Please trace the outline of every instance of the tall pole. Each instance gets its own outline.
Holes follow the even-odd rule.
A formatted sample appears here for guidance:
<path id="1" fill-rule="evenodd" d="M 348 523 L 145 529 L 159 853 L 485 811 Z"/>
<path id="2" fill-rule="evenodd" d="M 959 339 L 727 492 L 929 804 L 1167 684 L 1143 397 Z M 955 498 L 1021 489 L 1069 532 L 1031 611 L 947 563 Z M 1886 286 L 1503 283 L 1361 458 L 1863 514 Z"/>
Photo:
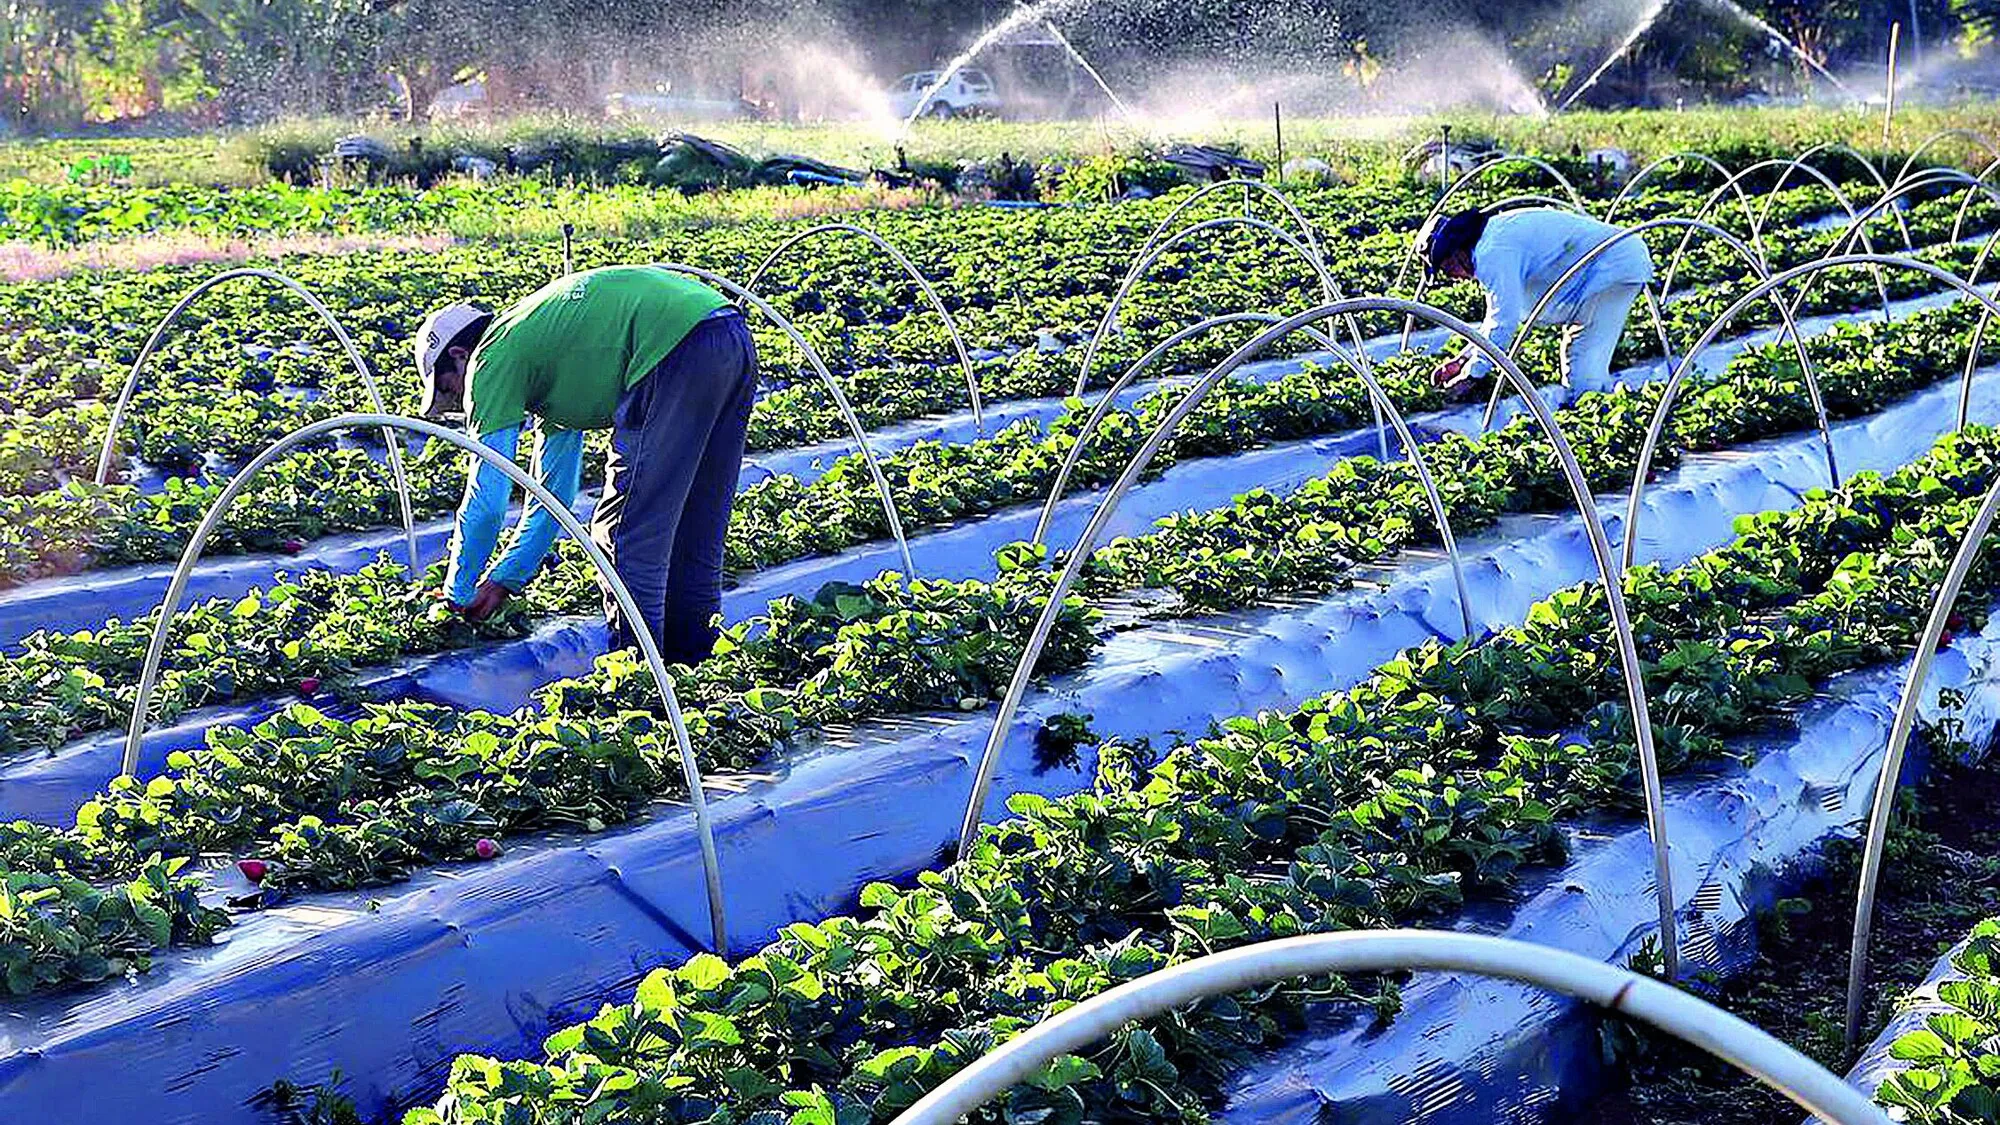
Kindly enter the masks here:
<path id="1" fill-rule="evenodd" d="M 1283 171 L 1285 163 L 1281 103 L 1273 101 L 1274 127 L 1276 146 L 1277 179 L 1281 181 L 1283 177 Z"/>
<path id="2" fill-rule="evenodd" d="M 1451 126 L 1448 122 L 1441 124 L 1441 148 L 1440 153 L 1441 165 L 1440 180 L 1443 191 L 1448 193 L 1455 178 L 1451 161 L 1451 145 L 1450 140 Z"/>
<path id="3" fill-rule="evenodd" d="M 1892 22 L 1887 62 L 1885 104 L 1882 141 L 1885 152 L 1889 150 L 1891 143 L 1891 128 L 1896 97 L 1896 82 L 1897 62 L 1900 34 L 1900 22 Z"/>

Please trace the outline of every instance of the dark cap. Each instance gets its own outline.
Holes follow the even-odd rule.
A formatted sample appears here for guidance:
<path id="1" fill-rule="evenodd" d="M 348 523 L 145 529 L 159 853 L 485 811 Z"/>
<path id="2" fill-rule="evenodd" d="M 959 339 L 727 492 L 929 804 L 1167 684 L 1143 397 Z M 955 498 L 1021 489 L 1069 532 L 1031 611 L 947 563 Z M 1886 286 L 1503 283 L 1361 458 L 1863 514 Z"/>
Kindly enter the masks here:
<path id="1" fill-rule="evenodd" d="M 1446 216 L 1433 216 L 1417 234 L 1417 251 L 1428 275 L 1436 278 L 1441 264 L 1461 253 L 1470 253 L 1477 244 L 1490 218 L 1487 212 L 1477 208 L 1460 211 Z"/>

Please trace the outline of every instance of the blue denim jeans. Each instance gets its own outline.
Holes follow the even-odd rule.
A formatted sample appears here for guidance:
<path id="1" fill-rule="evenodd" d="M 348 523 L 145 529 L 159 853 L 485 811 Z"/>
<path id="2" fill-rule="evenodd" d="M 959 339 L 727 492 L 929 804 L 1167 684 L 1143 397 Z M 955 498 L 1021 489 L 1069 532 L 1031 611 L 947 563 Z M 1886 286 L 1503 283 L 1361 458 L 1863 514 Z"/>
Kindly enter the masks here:
<path id="1" fill-rule="evenodd" d="M 724 542 L 735 493 L 758 376 L 756 348 L 742 314 L 732 311 L 701 321 L 653 371 L 624 392 L 615 411 L 605 490 L 592 518 L 592 538 L 605 550 L 636 602 L 642 620 L 629 622 L 607 590 L 604 601 L 615 647 L 634 645 L 638 625 L 654 635 L 667 662 L 694 664 L 708 655 L 717 636 L 713 620 L 720 607 Z"/>

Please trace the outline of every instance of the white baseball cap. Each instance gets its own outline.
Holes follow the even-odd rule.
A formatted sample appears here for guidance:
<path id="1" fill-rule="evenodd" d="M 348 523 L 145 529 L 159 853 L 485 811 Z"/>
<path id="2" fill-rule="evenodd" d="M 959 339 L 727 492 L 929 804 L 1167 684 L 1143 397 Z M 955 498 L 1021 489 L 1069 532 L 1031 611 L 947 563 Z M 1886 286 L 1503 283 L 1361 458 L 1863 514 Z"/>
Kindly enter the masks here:
<path id="1" fill-rule="evenodd" d="M 434 407 L 437 394 L 435 375 L 437 362 L 452 342 L 469 327 L 492 316 L 486 310 L 467 302 L 458 302 L 434 310 L 427 316 L 414 340 L 414 356 L 421 382 L 422 394 L 418 409 L 419 415 L 428 415 Z"/>

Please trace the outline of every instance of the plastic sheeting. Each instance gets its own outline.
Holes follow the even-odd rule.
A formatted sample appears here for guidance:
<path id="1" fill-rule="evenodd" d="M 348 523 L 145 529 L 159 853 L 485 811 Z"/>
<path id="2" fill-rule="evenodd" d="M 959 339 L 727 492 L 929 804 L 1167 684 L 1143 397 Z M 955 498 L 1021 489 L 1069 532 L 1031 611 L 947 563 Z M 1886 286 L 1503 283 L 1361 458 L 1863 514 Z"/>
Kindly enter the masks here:
<path id="1" fill-rule="evenodd" d="M 1248 1123 L 1545 1121 L 1601 1088 L 1605 1073 L 1596 1009 L 1520 984 L 1461 974 L 1425 973 L 1404 985 L 1402 1012 L 1387 1027 L 1322 1027 L 1261 1059 L 1232 1082 L 1220 1121 Z M 1754 954 L 1755 917 L 1816 864 L 1820 847 L 1836 835 L 1852 835 L 1866 815 L 1908 666 L 1899 661 L 1842 677 L 1802 713 L 1797 735 L 1750 743 L 1761 754 L 1751 768 L 1671 787 L 1667 807 L 1686 974 L 1741 969 Z M 1628 962 L 1658 930 L 1649 838 L 1642 825 L 1611 834 L 1573 833 L 1573 859 L 1500 926 L 1466 922 L 1465 927 L 1620 963 Z M 1924 718 L 1935 718 L 1940 689 L 1965 691 L 1967 732 L 1976 741 L 1994 730 L 2000 709 L 2000 622 L 1979 636 L 1963 638 L 1940 654 L 1925 692 Z"/>
<path id="2" fill-rule="evenodd" d="M 357 686 L 371 698 L 418 698 L 460 707 L 507 711 L 529 702 L 535 690 L 555 680 L 586 674 L 608 645 L 608 633 L 601 620 L 574 618 L 547 622 L 528 638 L 410 661 L 391 672 L 375 672 Z M 1285 493 L 1330 470 L 1342 460 L 1378 449 L 1372 429 L 1257 449 L 1226 458 L 1204 458 L 1181 462 L 1128 494 L 1106 531 L 1109 536 L 1146 532 L 1161 517 L 1180 510 L 1209 508 L 1260 486 Z M 78 806 L 118 772 L 123 750 L 123 734 L 107 732 L 64 747 L 51 756 L 0 763 L 0 821 L 19 818 L 66 825 Z M 901 565 L 893 541 L 862 545 L 842 554 L 802 559 L 754 572 L 724 594 L 723 614 L 732 623 L 755 615 L 783 596 L 810 597 L 828 581 L 860 583 Z M 990 579 L 997 571 L 994 550 L 1032 535 L 1039 509 L 1029 506 L 922 534 L 911 541 L 912 555 L 921 573 Z M 193 713 L 143 737 L 137 773 L 145 777 L 160 771 L 170 753 L 200 745 L 207 729 L 221 725 L 248 726 L 269 717 L 289 701 L 270 697 Z M 1073 543 L 1100 500 L 1099 492 L 1073 494 L 1059 504 L 1048 542 Z M 1467 406 L 1420 418 L 1421 433 L 1477 431 L 1482 408 Z M 1570 400 L 1578 391 L 1551 386 L 1542 393 L 1553 405 Z M 1625 373 L 1628 378 L 1660 376 L 1665 365 Z M 1512 606 L 1495 624 L 1519 619 Z M 1521 409 L 1509 402 L 1506 417 Z"/>
<path id="3" fill-rule="evenodd" d="M 567 619 L 546 623 L 527 639 L 412 661 L 391 673 L 377 673 L 361 686 L 373 698 L 418 698 L 469 708 L 509 710 L 528 702 L 536 689 L 556 680 L 586 674 L 609 641 L 603 623 L 594 619 Z M 1264 486 L 1283 493 L 1323 474 L 1343 459 L 1376 450 L 1372 429 L 1258 449 L 1231 457 L 1184 461 L 1129 493 L 1106 532 L 1109 536 L 1139 533 L 1174 511 L 1218 505 L 1247 490 Z M 119 769 L 123 739 L 107 733 L 64 747 L 51 757 L 0 763 L 0 820 L 19 818 L 62 824 Z M 1837 427 L 1839 462 L 1849 470 L 1892 467 L 1916 456 L 1947 428 L 1955 383 L 1933 387 L 1875 417 Z M 893 543 L 877 541 L 839 555 L 801 559 L 755 572 L 724 594 L 724 618 L 741 622 L 786 595 L 809 597 L 829 581 L 861 583 L 901 564 Z M 1038 511 L 1026 507 L 923 534 L 912 540 L 912 554 L 923 574 L 989 578 L 996 572 L 994 549 L 1031 535 Z M 1780 490 L 1676 500 L 1677 492 L 1660 492 L 1660 526 L 1682 532 L 1692 509 L 1719 501 L 1734 513 L 1792 504 L 1795 490 L 1823 483 L 1815 432 L 1764 443 L 1768 456 L 1788 458 L 1770 479 L 1785 482 Z M 254 724 L 285 705 L 283 699 L 264 699 L 192 714 L 144 738 L 138 773 L 146 777 L 161 770 L 169 753 L 199 745 L 209 726 Z M 1056 545 L 1074 542 L 1100 498 L 1096 492 L 1073 495 L 1061 503 L 1048 540 Z M 1477 431 L 1481 407 L 1467 406 L 1418 418 L 1419 433 Z M 1990 371 L 1978 383 L 1974 407 L 1981 418 L 2000 406 L 2000 392 Z M 1482 563 L 1473 563 L 1466 574 L 1477 615 L 1489 613 L 1481 585 Z M 1497 605 L 1498 615 L 1481 618 L 1495 626 L 1518 620 L 1528 603 Z M 1542 394 L 1555 407 L 1594 387 L 1548 387 Z M 1664 362 L 1620 373 L 1626 382 L 1664 377 Z M 1721 364 L 1747 344 L 1713 348 L 1704 365 Z M 1682 476 L 1682 483 L 1709 488 L 1702 470 Z M 1508 402 L 1503 417 L 1519 412 L 1519 404 Z"/>
<path id="4" fill-rule="evenodd" d="M 1939 986 L 1947 982 L 1963 981 L 1967 978 L 1952 963 L 1970 941 L 1969 936 L 1960 941 L 1938 959 L 1923 981 L 1900 1000 L 1897 1012 L 1883 1030 L 1863 1051 L 1847 1076 L 1847 1082 L 1871 1096 L 1893 1076 L 1909 1069 L 1911 1063 L 1891 1057 L 1890 1048 L 1897 1039 L 1910 1032 L 1924 1029 L 1929 1018 L 1935 1015 L 1955 1013 L 1956 1009 L 1939 999 Z"/>
<path id="5" fill-rule="evenodd" d="M 19 1004 L 0 1020 L 0 1101 L 25 1118 L 62 1112 L 87 1088 L 105 1119 L 216 1123 L 255 1120 L 245 1101 L 278 1076 L 317 1082 L 338 1069 L 364 1113 L 434 1092 L 455 1052 L 531 1055 L 545 1032 L 623 994 L 647 968 L 687 957 L 705 930 L 703 883 L 690 817 L 673 807 L 648 823 L 601 835 L 516 843 L 495 863 L 455 866 L 370 895 L 321 896 L 245 918 L 216 948 L 169 953 L 137 981 Z M 1084 784 L 1091 764 L 1037 762 L 1032 733 L 1049 715 L 1089 711 L 1104 734 L 1137 737 L 1205 730 L 1213 717 L 1287 706 L 1357 680 L 1407 645 L 1458 630 L 1449 571 L 1436 557 L 1400 570 L 1390 586 L 1225 618 L 1152 625 L 1114 636 L 1086 670 L 1029 696 L 995 777 L 991 817 L 1009 793 L 1070 793 Z M 851 908 L 861 885 L 932 866 L 956 835 L 959 807 L 990 720 L 979 714 L 914 717 L 831 734 L 826 752 L 794 755 L 744 793 L 713 802 L 735 952 L 755 948 L 786 924 Z M 1696 462 L 1649 496 L 1643 555 L 1675 562 L 1729 538 L 1735 514 L 1794 503 L 1796 490 L 1818 484 L 1817 435 L 1802 435 L 1750 454 Z M 1549 591 L 1594 575 L 1576 518 L 1522 518 L 1467 543 L 1477 618 L 1489 627 L 1507 623 Z M 1842 428 L 1854 467 L 1902 461 L 1926 439 L 1896 436 L 1907 424 L 1883 420 Z M 1606 883 L 1644 869 L 1643 832 L 1605 856 Z M 1629 941 L 1633 926 L 1607 930 Z"/>
<path id="6" fill-rule="evenodd" d="M 140 618 L 157 607 L 174 570 L 173 563 L 100 569 L 0 590 L 0 647 L 15 645 L 38 629 L 70 631 L 97 627 L 107 620 Z M 238 597 L 253 586 L 268 586 L 281 574 L 316 569 L 353 573 L 384 552 L 397 561 L 407 560 L 401 528 L 321 537 L 297 555 L 262 554 L 212 557 L 198 563 L 185 594 L 189 604 L 213 597 Z M 785 473 L 812 482 L 855 448 L 851 440 L 842 439 L 746 456 L 739 476 L 738 491 Z M 901 423 L 870 433 L 869 446 L 879 457 L 927 440 L 965 444 L 980 434 L 969 410 Z M 1024 418 L 1046 424 L 1067 411 L 1061 397 L 990 402 L 983 407 L 988 435 Z M 420 557 L 426 564 L 445 558 L 453 525 L 450 519 L 424 521 L 416 527 Z M 1301 369 L 1305 362 L 1326 361 L 1323 352 L 1245 366 L 1241 377 L 1265 382 Z M 1117 397 L 1126 406 L 1160 388 L 1154 381 L 1128 388 Z M 578 517 L 587 520 L 596 500 L 594 493 L 578 498 Z M 958 378 L 956 368 L 940 368 L 938 378 Z M 1372 345 L 1386 350 L 1387 340 Z"/>
<path id="7" fill-rule="evenodd" d="M 94 571 L 0 590 L 0 647 L 11 646 L 38 629 L 70 631 L 95 627 L 112 618 L 131 619 L 150 613 L 158 604 L 175 568 L 169 563 Z M 198 563 L 185 594 L 190 603 L 214 597 L 238 597 L 253 586 L 268 586 L 280 575 L 314 568 L 350 573 L 373 561 L 381 551 L 402 559 L 403 541 L 399 528 L 318 539 L 298 555 L 220 556 Z M 853 447 L 850 441 L 839 440 L 747 457 L 739 481 L 739 490 L 781 472 L 812 480 Z M 899 424 L 870 435 L 870 448 L 884 454 L 926 440 L 966 443 L 978 434 L 969 411 Z M 1049 398 L 986 403 L 988 433 L 1026 417 L 1046 422 L 1064 413 L 1063 399 Z M 1711 370 L 1744 349 L 1777 338 L 1777 329 L 1765 329 L 1717 345 L 1703 354 L 1701 367 Z M 443 558 L 452 528 L 450 520 L 433 520 L 418 526 L 419 556 L 428 563 Z M 1299 369 L 1307 361 L 1326 362 L 1326 353 L 1246 365 L 1238 374 L 1245 379 L 1270 380 Z M 1666 365 L 1656 360 L 1619 374 L 1627 382 L 1666 378 Z M 1894 309 L 1901 315 L 1950 302 L 1949 294 L 1900 301 Z M 1799 331 L 1809 335 L 1826 331 L 1844 317 L 1802 318 Z M 1370 354 L 1392 354 L 1400 337 L 1384 336 L 1367 341 Z M 1128 388 L 1119 401 L 1129 404 L 1161 385 L 1153 382 Z M 1413 344 L 1433 347 L 1443 336 L 1436 330 L 1415 334 Z M 1463 430 L 1470 413 L 1458 410 L 1445 425 Z M 1569 400 L 1569 389 L 1552 389 L 1547 399 L 1556 406 Z M 594 502 L 589 495 L 579 500 L 578 515 L 586 520 Z"/>

